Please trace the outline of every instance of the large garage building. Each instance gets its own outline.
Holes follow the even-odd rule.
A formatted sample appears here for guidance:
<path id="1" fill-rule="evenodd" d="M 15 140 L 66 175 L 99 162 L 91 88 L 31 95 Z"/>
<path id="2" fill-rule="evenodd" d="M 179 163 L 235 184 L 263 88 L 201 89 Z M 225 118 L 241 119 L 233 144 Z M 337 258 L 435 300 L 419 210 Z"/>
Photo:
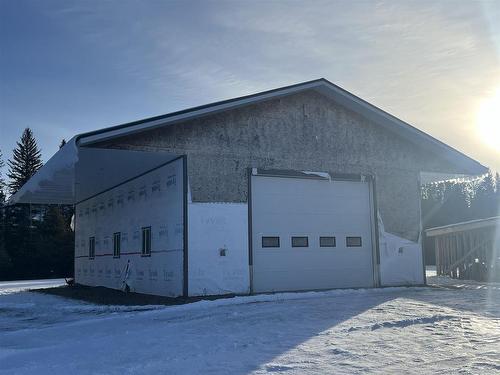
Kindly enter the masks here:
<path id="1" fill-rule="evenodd" d="M 324 79 L 320 79 L 252 95 L 215 103 L 75 136 L 11 199 L 11 203 L 58 203 L 75 205 L 75 277 L 77 283 L 169 296 L 186 296 L 252 293 L 398 285 L 420 285 L 426 283 L 421 242 L 420 185 L 433 179 L 461 175 L 481 175 L 487 169 L 465 155 Z"/>

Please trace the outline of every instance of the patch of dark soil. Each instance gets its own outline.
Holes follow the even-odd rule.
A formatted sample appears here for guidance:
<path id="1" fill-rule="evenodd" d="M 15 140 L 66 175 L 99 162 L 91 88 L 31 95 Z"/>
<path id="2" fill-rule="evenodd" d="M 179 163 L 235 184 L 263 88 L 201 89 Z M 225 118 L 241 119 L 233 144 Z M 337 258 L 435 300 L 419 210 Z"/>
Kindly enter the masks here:
<path id="1" fill-rule="evenodd" d="M 135 306 L 150 305 L 176 305 L 194 302 L 201 300 L 213 300 L 223 298 L 229 298 L 235 295 L 194 297 L 168 297 L 121 291 L 104 287 L 94 287 L 79 285 L 77 284 L 72 286 L 63 286 L 50 288 L 30 290 L 34 292 L 53 295 L 80 300 L 91 303 L 105 305 L 131 305 Z"/>

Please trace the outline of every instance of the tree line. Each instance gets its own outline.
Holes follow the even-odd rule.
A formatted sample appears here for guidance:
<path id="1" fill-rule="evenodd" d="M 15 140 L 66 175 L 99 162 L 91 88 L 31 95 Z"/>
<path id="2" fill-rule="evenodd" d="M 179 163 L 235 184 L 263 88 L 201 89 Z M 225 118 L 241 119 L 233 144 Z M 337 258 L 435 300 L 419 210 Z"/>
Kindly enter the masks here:
<path id="1" fill-rule="evenodd" d="M 421 191 L 421 203 L 423 229 L 425 229 L 478 219 L 500 216 L 500 177 L 499 173 L 493 174 L 490 170 L 486 175 L 472 180 L 453 180 L 427 184 L 422 186 Z M 435 260 L 434 247 L 434 241 L 431 239 L 426 239 L 424 243 L 426 251 L 426 258 L 427 264 L 434 264 Z"/>
<path id="2" fill-rule="evenodd" d="M 73 206 L 60 205 L 20 204 L 6 205 L 7 196 L 15 194 L 43 165 L 41 151 L 31 129 L 25 128 L 12 153 L 12 157 L 5 162 L 0 149 L 0 280 L 27 279 L 55 277 L 67 277 L 73 275 L 73 263 L 74 237 L 70 225 L 73 210 Z M 7 165 L 7 182 L 2 173 L 2 168 Z M 60 148 L 66 143 L 62 140 Z"/>

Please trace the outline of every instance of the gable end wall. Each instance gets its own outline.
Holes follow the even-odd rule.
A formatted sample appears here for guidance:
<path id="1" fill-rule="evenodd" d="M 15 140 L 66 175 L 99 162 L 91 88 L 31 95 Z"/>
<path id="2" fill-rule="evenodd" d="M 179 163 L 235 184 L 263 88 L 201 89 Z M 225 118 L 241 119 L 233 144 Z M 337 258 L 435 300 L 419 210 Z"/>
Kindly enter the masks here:
<path id="1" fill-rule="evenodd" d="M 431 153 L 352 112 L 338 105 L 331 100 L 314 91 L 307 91 L 285 97 L 220 113 L 101 143 L 98 147 L 161 151 L 188 155 L 188 175 L 193 202 L 247 202 L 247 168 L 251 167 L 319 171 L 334 173 L 350 173 L 373 174 L 377 180 L 377 194 L 379 209 L 387 231 L 413 241 L 418 240 L 420 221 L 419 171 L 451 173 L 465 172 L 436 155 Z"/>

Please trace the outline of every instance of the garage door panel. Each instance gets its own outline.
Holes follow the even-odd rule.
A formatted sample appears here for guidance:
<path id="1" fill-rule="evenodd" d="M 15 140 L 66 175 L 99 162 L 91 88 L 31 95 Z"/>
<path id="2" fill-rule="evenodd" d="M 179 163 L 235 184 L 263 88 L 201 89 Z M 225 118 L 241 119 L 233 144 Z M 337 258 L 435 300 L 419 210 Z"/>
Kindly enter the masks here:
<path id="1" fill-rule="evenodd" d="M 360 210 L 336 207 L 329 210 L 323 207 L 316 212 L 309 210 L 300 210 L 295 207 L 285 207 L 280 211 L 267 207 L 259 207 L 254 205 L 254 211 L 257 209 L 260 214 L 277 217 L 283 220 L 283 215 L 287 214 L 295 216 L 288 217 L 288 220 L 302 220 L 307 217 L 309 218 L 323 216 L 323 219 L 327 219 L 326 223 L 338 224 L 343 223 L 342 218 L 347 218 L 351 221 L 360 221 L 366 223 L 370 222 L 370 218 L 366 218 L 366 209 Z M 275 200 L 269 200 L 276 205 L 280 203 Z M 332 216 L 336 216 L 335 220 L 332 220 Z M 282 204 L 286 206 L 286 203 Z"/>
<path id="2" fill-rule="evenodd" d="M 260 273 L 258 272 L 254 273 L 255 282 L 253 290 L 263 292 L 293 291 L 310 290 L 317 290 L 337 288 L 359 288 L 368 286 L 361 280 L 352 278 L 352 274 L 363 271 L 357 268 L 347 268 L 339 269 L 334 271 L 327 269 L 305 269 L 279 270 L 274 272 L 272 279 L 269 279 L 269 273 L 265 272 Z"/>
<path id="3" fill-rule="evenodd" d="M 291 198 L 290 201 L 295 201 L 294 206 L 281 209 L 279 209 L 280 206 L 275 202 L 269 206 L 257 207 L 257 209 L 261 209 L 261 213 L 268 215 L 275 215 L 279 216 L 285 214 L 316 216 L 320 215 L 329 216 L 333 214 L 340 216 L 347 216 L 351 217 L 356 216 L 358 220 L 366 220 L 366 205 L 360 206 L 339 207 L 331 206 L 327 204 L 321 205 L 317 207 L 310 206 L 306 207 L 300 207 L 301 203 L 297 203 L 295 199 Z M 285 206 L 286 202 L 285 201 L 280 204 Z"/>
<path id="4" fill-rule="evenodd" d="M 351 197 L 339 197 L 337 198 L 329 197 L 326 192 L 317 197 L 326 196 L 322 200 L 309 202 L 305 200 L 303 195 L 277 196 L 265 194 L 261 196 L 262 203 L 255 203 L 255 208 L 262 210 L 268 214 L 288 212 L 288 213 L 319 214 L 331 215 L 334 211 L 338 214 L 353 214 L 366 215 L 366 209 L 369 205 L 369 201 L 365 201 L 355 200 Z M 339 202 L 346 202 L 342 205 L 339 205 Z"/>
<path id="5" fill-rule="evenodd" d="M 371 207 L 369 186 L 367 182 L 314 180 L 307 179 L 252 176 L 253 288 L 254 292 L 318 289 L 373 286 L 373 271 L 371 229 Z M 280 237 L 280 248 L 262 248 L 262 236 Z M 308 236 L 308 247 L 302 248 L 292 247 L 292 236 Z M 335 237 L 336 247 L 320 247 L 319 240 L 320 236 Z M 358 247 L 346 247 L 346 237 L 361 237 L 362 245 Z"/>
<path id="6" fill-rule="evenodd" d="M 317 194 L 327 196 L 330 198 L 330 202 L 335 202 L 341 199 L 349 199 L 354 204 L 358 202 L 362 204 L 369 202 L 369 196 L 365 196 L 369 191 L 368 186 L 364 186 L 363 188 L 354 188 L 350 190 L 346 190 L 341 192 L 331 191 L 334 189 L 339 189 L 340 186 L 344 189 L 343 185 L 339 185 L 339 183 L 327 181 L 312 181 L 315 183 L 323 184 L 327 183 L 332 185 L 327 188 L 323 187 L 319 188 L 314 186 L 311 188 L 304 187 L 300 189 L 295 188 L 289 189 L 281 189 L 282 184 L 274 186 L 271 184 L 263 184 L 259 187 L 262 189 L 267 189 L 261 193 L 274 200 L 271 203 L 285 200 L 289 198 L 295 198 L 300 202 L 303 198 L 304 194 Z M 289 179 L 286 183 L 290 183 L 293 181 L 297 181 L 297 179 Z M 308 201 L 309 204 L 322 203 L 320 202 Z M 276 178 L 260 177 L 264 179 L 272 180 Z M 367 183 L 356 182 L 360 184 L 365 184 Z M 301 180 L 310 182 L 309 180 Z M 350 182 L 351 185 L 354 182 Z"/>
<path id="7" fill-rule="evenodd" d="M 347 253 L 341 251 L 335 252 L 329 252 L 322 250 L 307 253 L 305 249 L 303 253 L 291 252 L 281 252 L 257 253 L 258 257 L 255 257 L 254 267 L 258 270 L 276 270 L 313 268 L 320 269 L 327 269 L 334 270 L 343 269 L 347 267 L 357 269 L 371 267 L 371 259 L 367 258 L 365 252 Z"/>

